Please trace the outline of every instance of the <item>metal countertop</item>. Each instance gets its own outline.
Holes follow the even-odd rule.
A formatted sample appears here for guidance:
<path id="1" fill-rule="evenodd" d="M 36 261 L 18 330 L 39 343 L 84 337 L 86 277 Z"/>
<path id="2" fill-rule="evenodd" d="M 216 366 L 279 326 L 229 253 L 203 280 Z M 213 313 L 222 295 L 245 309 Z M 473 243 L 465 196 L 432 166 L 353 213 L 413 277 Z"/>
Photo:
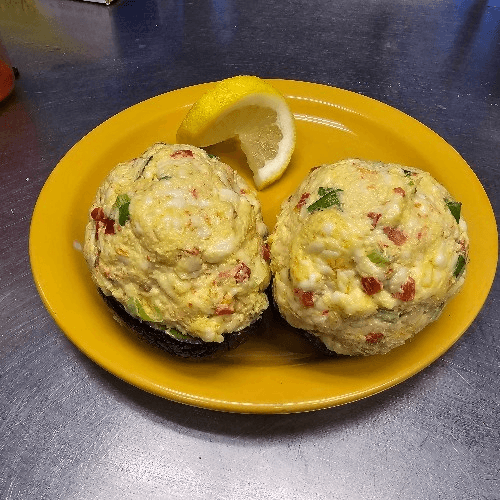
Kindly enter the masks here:
<path id="1" fill-rule="evenodd" d="M 283 415 L 231 414 L 196 408 L 165 400 L 126 384 L 91 361 L 68 340 L 45 309 L 32 279 L 28 252 L 28 237 L 33 207 L 47 177 L 69 149 L 101 122 L 130 106 L 166 91 L 241 74 L 308 81 L 347 89 L 381 101 L 409 114 L 438 133 L 462 155 L 484 186 L 495 213 L 499 215 L 500 89 L 500 5 L 499 1 L 332 0 L 212 0 L 204 2 L 175 0 L 119 0 L 108 6 L 71 0 L 0 0 L 0 55 L 19 70 L 14 92 L 0 105 L 0 500 L 34 499 L 315 499 L 500 499 L 500 414 L 499 281 L 497 277 L 481 312 L 461 339 L 432 365 L 403 383 L 374 396 L 347 405 L 306 413 Z M 56 213 L 48 223 L 49 232 L 58 230 Z"/>

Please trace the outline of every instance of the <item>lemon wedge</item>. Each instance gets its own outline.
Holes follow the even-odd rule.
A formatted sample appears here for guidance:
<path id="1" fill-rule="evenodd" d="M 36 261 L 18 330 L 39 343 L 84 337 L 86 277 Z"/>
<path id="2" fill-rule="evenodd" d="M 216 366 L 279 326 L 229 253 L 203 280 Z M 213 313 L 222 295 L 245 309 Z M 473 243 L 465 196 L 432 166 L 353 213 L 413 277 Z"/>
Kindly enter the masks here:
<path id="1" fill-rule="evenodd" d="M 251 170 L 257 189 L 262 189 L 281 177 L 289 163 L 295 146 L 295 124 L 293 115 L 283 95 L 267 82 L 255 76 L 236 76 L 216 83 L 194 103 L 179 127 L 177 134 L 177 142 L 202 147 L 213 145 L 232 138 L 237 138 Z"/>

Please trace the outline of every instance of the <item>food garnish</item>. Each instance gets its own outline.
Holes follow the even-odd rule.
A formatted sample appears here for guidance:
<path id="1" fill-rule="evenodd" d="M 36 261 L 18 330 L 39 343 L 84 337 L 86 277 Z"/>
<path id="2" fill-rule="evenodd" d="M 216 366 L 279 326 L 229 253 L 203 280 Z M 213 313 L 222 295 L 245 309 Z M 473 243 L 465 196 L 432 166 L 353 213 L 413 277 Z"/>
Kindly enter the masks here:
<path id="1" fill-rule="evenodd" d="M 461 275 L 465 268 L 466 262 L 466 260 L 464 256 L 460 254 L 457 261 L 453 274 L 455 278 L 457 278 Z"/>
<path id="2" fill-rule="evenodd" d="M 459 202 L 448 200 L 445 199 L 445 202 L 450 211 L 458 223 L 459 223 L 461 210 L 461 202 Z"/>
<path id="3" fill-rule="evenodd" d="M 381 266 L 385 266 L 389 264 L 390 262 L 391 261 L 386 258 L 379 252 L 375 250 L 374 250 L 367 254 L 368 259 L 375 264 Z"/>
<path id="4" fill-rule="evenodd" d="M 295 125 L 293 115 L 284 96 L 268 83 L 255 76 L 236 76 L 216 83 L 194 103 L 179 127 L 176 138 L 179 143 L 191 144 L 200 147 L 206 147 L 234 138 L 239 140 L 241 148 L 254 175 L 254 181 L 257 189 L 262 189 L 281 177 L 289 163 L 295 146 Z"/>
<path id="5" fill-rule="evenodd" d="M 313 203 L 307 207 L 308 212 L 313 213 L 314 211 L 327 209 L 333 206 L 337 206 L 342 211 L 341 203 L 337 193 L 342 192 L 342 189 L 328 188 L 320 187 L 318 190 L 318 195 L 321 197 Z"/>
<path id="6" fill-rule="evenodd" d="M 119 216 L 118 221 L 120 226 L 124 226 L 126 222 L 130 217 L 129 211 L 130 199 L 127 194 L 122 194 L 117 196 L 114 206 L 119 209 Z"/>

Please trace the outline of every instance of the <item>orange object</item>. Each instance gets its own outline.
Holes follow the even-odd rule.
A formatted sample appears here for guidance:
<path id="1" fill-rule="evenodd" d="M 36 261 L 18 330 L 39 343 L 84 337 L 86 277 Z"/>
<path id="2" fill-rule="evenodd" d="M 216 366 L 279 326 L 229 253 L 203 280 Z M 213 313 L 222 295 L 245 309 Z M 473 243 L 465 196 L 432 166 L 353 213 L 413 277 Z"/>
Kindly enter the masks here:
<path id="1" fill-rule="evenodd" d="M 0 101 L 4 100 L 5 98 L 9 96 L 12 91 L 14 87 L 14 83 L 15 77 L 12 68 L 7 64 L 4 61 L 0 60 Z"/>

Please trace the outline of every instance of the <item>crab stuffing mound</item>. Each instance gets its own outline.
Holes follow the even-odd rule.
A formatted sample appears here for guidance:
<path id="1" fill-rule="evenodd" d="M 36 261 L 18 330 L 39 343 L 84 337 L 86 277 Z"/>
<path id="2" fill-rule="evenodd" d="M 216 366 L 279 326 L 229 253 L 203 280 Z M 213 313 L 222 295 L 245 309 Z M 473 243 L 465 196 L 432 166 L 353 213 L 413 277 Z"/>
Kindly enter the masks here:
<path id="1" fill-rule="evenodd" d="M 292 326 L 312 334 L 331 351 L 346 355 L 362 355 L 383 354 L 402 344 L 437 318 L 450 298 L 459 291 L 465 280 L 469 245 L 466 223 L 461 216 L 461 205 L 428 172 L 396 164 L 347 159 L 334 164 L 323 165 L 312 170 L 294 194 L 283 203 L 273 232 L 269 238 L 272 261 L 273 296 L 281 314 Z"/>
<path id="2" fill-rule="evenodd" d="M 223 342 L 225 334 L 242 330 L 256 321 L 268 306 L 268 299 L 264 292 L 270 281 L 269 254 L 265 241 L 267 233 L 256 194 L 236 172 L 213 156 L 193 146 L 157 143 L 153 145 L 139 157 L 116 166 L 101 184 L 90 209 L 86 229 L 84 253 L 95 284 L 106 297 L 112 297 L 133 317 L 171 336 L 182 338 L 187 335 L 208 342 Z"/>

